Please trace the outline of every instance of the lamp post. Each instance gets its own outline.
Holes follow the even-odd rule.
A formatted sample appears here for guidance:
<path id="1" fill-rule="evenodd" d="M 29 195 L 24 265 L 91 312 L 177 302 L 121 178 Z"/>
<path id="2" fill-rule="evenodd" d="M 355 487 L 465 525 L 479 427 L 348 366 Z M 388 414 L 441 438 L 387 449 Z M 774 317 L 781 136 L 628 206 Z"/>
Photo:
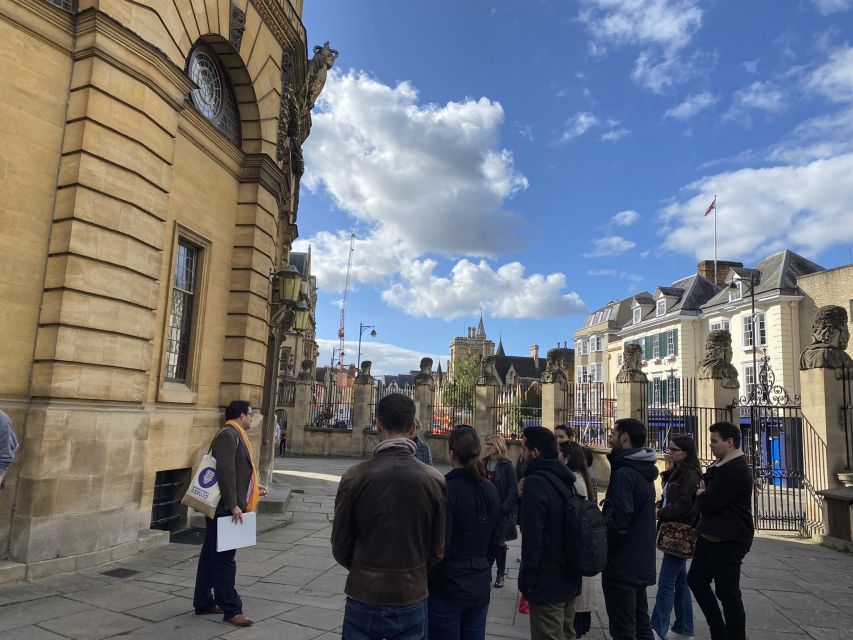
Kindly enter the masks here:
<path id="1" fill-rule="evenodd" d="M 356 366 L 360 371 L 361 360 L 360 362 L 361 348 L 361 343 L 363 334 L 366 329 L 371 329 L 370 337 L 376 337 L 377 333 L 374 325 L 365 325 L 360 322 L 359 331 L 358 353 L 357 358 Z"/>

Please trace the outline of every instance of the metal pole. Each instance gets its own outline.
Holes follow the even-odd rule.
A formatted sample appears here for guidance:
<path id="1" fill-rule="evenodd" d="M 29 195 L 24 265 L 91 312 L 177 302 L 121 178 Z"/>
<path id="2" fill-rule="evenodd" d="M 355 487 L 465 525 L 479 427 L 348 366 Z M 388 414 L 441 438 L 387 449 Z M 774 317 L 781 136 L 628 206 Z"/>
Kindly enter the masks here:
<path id="1" fill-rule="evenodd" d="M 358 347 L 356 367 L 360 372 L 361 360 L 360 362 L 361 346 L 362 338 L 364 327 L 360 321 L 359 332 L 359 336 Z"/>
<path id="2" fill-rule="evenodd" d="M 750 447 L 752 455 L 753 477 L 754 483 L 759 473 L 763 474 L 759 464 L 758 455 L 758 441 L 759 431 L 756 424 L 758 415 L 757 405 L 758 397 L 757 342 L 757 325 L 755 311 L 755 273 L 753 269 L 750 273 L 750 284 L 752 328 L 753 389 L 751 406 L 750 433 L 751 440 Z M 758 524 L 759 512 L 759 493 L 753 490 L 753 510 L 754 522 Z"/>

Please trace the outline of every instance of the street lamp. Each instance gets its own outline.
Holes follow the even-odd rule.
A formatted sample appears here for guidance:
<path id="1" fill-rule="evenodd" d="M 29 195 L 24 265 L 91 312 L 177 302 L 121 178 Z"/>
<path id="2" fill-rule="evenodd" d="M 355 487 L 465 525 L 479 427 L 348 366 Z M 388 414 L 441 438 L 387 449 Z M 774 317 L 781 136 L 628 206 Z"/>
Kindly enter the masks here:
<path id="1" fill-rule="evenodd" d="M 361 363 L 360 359 L 361 349 L 361 343 L 363 334 L 366 329 L 371 329 L 370 337 L 376 337 L 377 333 L 374 325 L 364 325 L 360 322 L 359 333 L 358 352 L 356 366 L 360 370 Z"/>

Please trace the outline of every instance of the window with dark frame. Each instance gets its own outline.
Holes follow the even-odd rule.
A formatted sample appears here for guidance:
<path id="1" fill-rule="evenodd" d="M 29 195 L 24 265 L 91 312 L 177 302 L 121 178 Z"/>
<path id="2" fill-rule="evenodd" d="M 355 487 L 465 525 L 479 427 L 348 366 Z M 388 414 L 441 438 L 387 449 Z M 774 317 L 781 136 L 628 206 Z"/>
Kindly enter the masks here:
<path id="1" fill-rule="evenodd" d="M 171 311 L 167 341 L 166 366 L 165 378 L 169 381 L 186 382 L 192 329 L 192 322 L 197 280 L 200 249 L 181 239 L 178 244 L 175 269 Z"/>

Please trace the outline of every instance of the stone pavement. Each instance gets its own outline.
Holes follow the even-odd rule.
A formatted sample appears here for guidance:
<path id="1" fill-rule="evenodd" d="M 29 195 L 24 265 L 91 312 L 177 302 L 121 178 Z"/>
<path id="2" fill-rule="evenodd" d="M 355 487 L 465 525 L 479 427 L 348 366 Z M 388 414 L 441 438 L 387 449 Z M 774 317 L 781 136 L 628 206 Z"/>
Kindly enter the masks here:
<path id="1" fill-rule="evenodd" d="M 115 637 L 158 640 L 206 640 L 214 638 L 242 639 L 323 640 L 339 638 L 344 604 L 343 590 L 346 572 L 332 559 L 329 544 L 330 524 L 337 481 L 345 469 L 357 461 L 325 459 L 278 459 L 275 484 L 292 488 L 291 500 L 285 518 L 261 515 L 264 526 L 278 527 L 260 535 L 257 547 L 238 551 L 238 584 L 247 614 L 257 622 L 249 629 L 235 629 L 213 616 L 193 616 L 191 600 L 198 550 L 197 546 L 170 544 L 107 567 L 39 581 L 0 586 L 0 640 L 96 640 Z M 835 552 L 793 537 L 760 535 L 746 560 L 743 581 L 750 640 L 853 639 L 853 556 Z M 518 543 L 512 543 L 509 556 L 510 577 L 504 589 L 494 589 L 489 613 L 488 638 L 529 638 L 527 616 L 516 613 Z M 599 585 L 591 639 L 608 638 Z M 696 639 L 709 638 L 699 609 L 695 609 Z M 117 568 L 137 572 L 122 578 L 103 574 Z M 650 607 L 654 597 L 653 587 L 650 591 Z"/>

